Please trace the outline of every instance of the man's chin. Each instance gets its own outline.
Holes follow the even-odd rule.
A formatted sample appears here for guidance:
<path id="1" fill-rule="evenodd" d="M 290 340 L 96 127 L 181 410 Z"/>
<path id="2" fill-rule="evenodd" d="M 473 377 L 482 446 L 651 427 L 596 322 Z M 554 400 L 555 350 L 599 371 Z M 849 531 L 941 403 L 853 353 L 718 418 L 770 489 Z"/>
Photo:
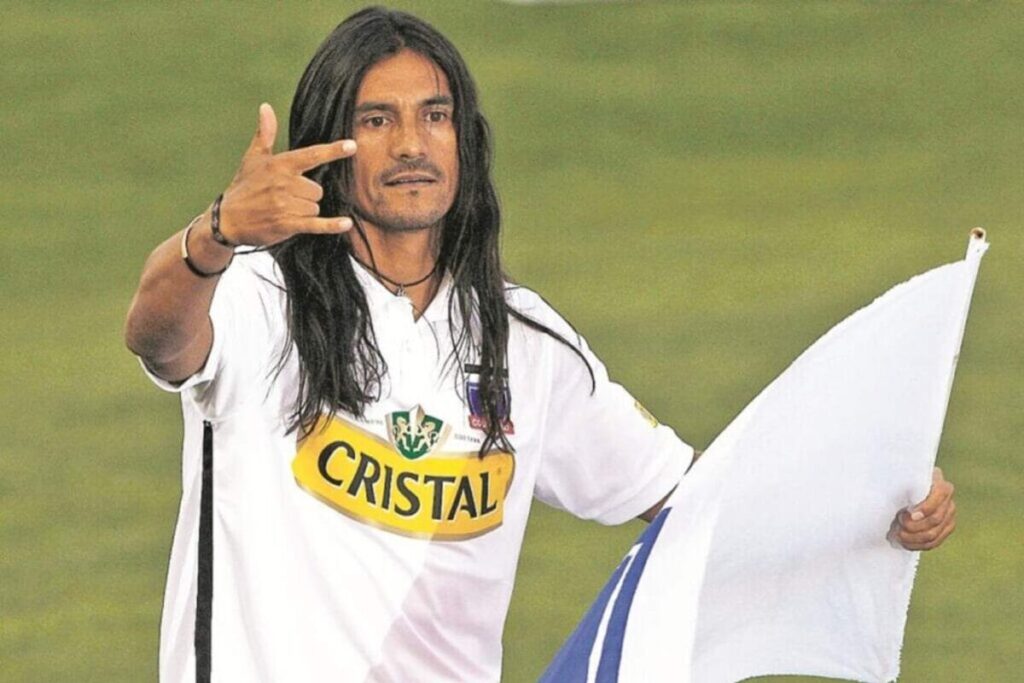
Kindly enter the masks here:
<path id="1" fill-rule="evenodd" d="M 435 212 L 427 213 L 394 213 L 370 215 L 359 212 L 359 217 L 382 232 L 391 233 L 409 233 L 432 229 L 438 225 L 444 217 L 443 213 L 439 214 Z"/>
<path id="2" fill-rule="evenodd" d="M 393 233 L 412 233 L 431 229 L 438 225 L 438 220 L 430 223 L 410 222 L 377 223 L 376 225 L 382 232 Z"/>

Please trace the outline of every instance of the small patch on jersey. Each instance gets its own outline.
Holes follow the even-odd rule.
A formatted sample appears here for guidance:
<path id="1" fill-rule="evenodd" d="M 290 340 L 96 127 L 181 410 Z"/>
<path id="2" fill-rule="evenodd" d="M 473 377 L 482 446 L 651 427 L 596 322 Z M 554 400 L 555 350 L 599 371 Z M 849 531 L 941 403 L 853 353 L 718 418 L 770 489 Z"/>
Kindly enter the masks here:
<path id="1" fill-rule="evenodd" d="M 300 443 L 291 466 L 296 482 L 305 491 L 325 504 L 357 521 L 403 535 L 440 540 L 464 540 L 485 534 L 502 525 L 505 501 L 512 482 L 515 466 L 514 456 L 504 452 L 492 452 L 481 458 L 476 451 L 460 453 L 443 453 L 438 450 L 447 435 L 443 422 L 418 409 L 393 413 L 388 418 L 389 428 L 398 427 L 398 439 L 392 431 L 390 443 L 338 416 L 316 425 L 310 436 Z M 409 416 L 405 427 L 398 426 L 403 413 Z"/>
<path id="2" fill-rule="evenodd" d="M 467 364 L 463 367 L 466 374 L 465 394 L 469 412 L 468 420 L 471 427 L 478 430 L 487 431 L 488 425 L 488 419 L 485 412 L 480 380 L 481 366 L 473 364 Z M 514 425 L 510 417 L 511 405 L 511 397 L 507 382 L 507 370 L 502 373 L 505 382 L 497 406 L 503 432 L 507 435 L 511 435 L 515 433 Z"/>
<path id="3" fill-rule="evenodd" d="M 638 400 L 634 400 L 634 406 L 644 419 L 650 423 L 653 428 L 659 426 L 659 422 Z"/>
<path id="4" fill-rule="evenodd" d="M 441 447 L 447 438 L 450 428 L 440 419 L 425 413 L 418 405 L 413 411 L 398 411 L 388 414 L 386 420 L 390 442 L 405 458 L 415 460 Z"/>

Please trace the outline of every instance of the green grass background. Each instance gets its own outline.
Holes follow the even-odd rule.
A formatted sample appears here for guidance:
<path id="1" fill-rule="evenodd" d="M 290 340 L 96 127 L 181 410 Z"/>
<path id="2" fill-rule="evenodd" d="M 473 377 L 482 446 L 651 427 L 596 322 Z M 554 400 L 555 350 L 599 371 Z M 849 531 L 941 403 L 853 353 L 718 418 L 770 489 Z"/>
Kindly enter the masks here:
<path id="1" fill-rule="evenodd" d="M 621 3 L 532 7 L 468 1 L 395 3 L 431 20 L 460 46 L 477 79 L 496 136 L 497 176 L 506 216 L 505 253 L 511 274 L 545 294 L 586 335 L 616 377 L 688 441 L 704 446 L 757 392 L 828 327 L 897 281 L 962 255 L 970 226 L 986 225 L 992 245 L 981 272 L 938 461 L 958 487 L 961 527 L 945 547 L 922 561 L 907 627 L 903 681 L 1020 681 L 1024 627 L 1021 467 L 1024 214 L 1024 11 L 1019 3 Z M 283 122 L 297 78 L 320 40 L 358 3 L 36 3 L 5 4 L 1 25 L 0 264 L 3 298 L 0 436 L 0 679 L 15 681 L 139 681 L 155 679 L 158 623 L 167 557 L 179 494 L 180 418 L 176 399 L 150 387 L 120 340 L 121 323 L 146 254 L 225 188 L 254 129 L 259 101 L 274 103 Z M 639 522 L 610 530 L 537 506 L 532 516 L 505 636 L 507 681 L 534 681 L 639 531 Z"/>

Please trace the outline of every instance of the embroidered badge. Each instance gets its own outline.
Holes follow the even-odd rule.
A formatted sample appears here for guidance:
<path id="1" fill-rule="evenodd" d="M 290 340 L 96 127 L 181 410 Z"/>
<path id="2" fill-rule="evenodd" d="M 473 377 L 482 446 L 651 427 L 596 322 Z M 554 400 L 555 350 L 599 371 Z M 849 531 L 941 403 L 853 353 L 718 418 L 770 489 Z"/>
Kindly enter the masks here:
<path id="1" fill-rule="evenodd" d="M 439 448 L 446 439 L 450 430 L 441 419 L 427 414 L 418 405 L 414 410 L 391 412 L 386 419 L 389 439 L 391 443 L 400 454 L 410 460 L 416 460 Z"/>
<path id="2" fill-rule="evenodd" d="M 468 420 L 472 428 L 487 431 L 488 423 L 481 388 L 480 380 L 481 366 L 472 364 L 465 364 L 464 369 L 466 376 L 465 395 L 470 414 Z M 497 408 L 503 432 L 510 435 L 515 433 L 514 426 L 510 416 L 511 402 L 511 397 L 507 381 L 507 371 L 503 373 L 505 381 L 498 402 Z"/>
<path id="3" fill-rule="evenodd" d="M 634 400 L 634 407 L 647 422 L 653 427 L 659 426 L 659 422 L 638 400 Z"/>

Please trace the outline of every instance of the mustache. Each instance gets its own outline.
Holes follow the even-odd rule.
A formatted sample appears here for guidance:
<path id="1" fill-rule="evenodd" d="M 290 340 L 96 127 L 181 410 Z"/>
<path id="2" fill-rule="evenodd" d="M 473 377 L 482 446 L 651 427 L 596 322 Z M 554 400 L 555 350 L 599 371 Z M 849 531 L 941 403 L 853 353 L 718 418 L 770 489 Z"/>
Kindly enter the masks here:
<path id="1" fill-rule="evenodd" d="M 383 183 L 389 182 L 399 175 L 412 172 L 424 172 L 439 180 L 444 175 L 441 169 L 428 160 L 424 159 L 417 159 L 394 166 L 381 174 L 380 178 Z"/>

